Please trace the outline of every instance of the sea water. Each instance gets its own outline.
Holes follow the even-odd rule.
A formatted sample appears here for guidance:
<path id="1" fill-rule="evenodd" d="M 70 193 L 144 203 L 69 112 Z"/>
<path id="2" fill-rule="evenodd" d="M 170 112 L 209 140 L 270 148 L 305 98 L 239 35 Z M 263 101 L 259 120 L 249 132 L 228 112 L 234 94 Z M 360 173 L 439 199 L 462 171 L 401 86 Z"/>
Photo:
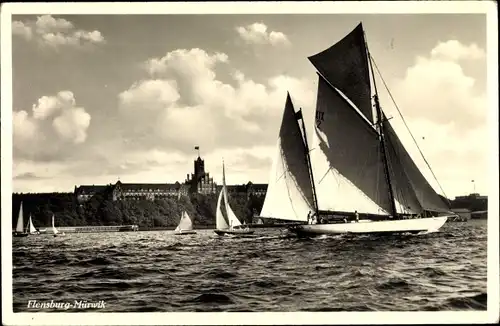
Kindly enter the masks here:
<path id="1" fill-rule="evenodd" d="M 211 230 L 200 230 L 194 235 L 177 236 L 171 231 L 72 234 L 61 237 L 42 235 L 13 239 L 13 292 L 14 312 L 62 311 L 125 312 L 175 311 L 180 312 L 214 311 L 399 311 L 438 310 L 486 310 L 487 224 L 485 220 L 462 223 L 446 223 L 440 232 L 423 235 L 376 236 L 324 236 L 313 239 L 299 239 L 286 234 L 279 229 L 257 229 L 253 237 L 239 238 L 218 236 Z"/>

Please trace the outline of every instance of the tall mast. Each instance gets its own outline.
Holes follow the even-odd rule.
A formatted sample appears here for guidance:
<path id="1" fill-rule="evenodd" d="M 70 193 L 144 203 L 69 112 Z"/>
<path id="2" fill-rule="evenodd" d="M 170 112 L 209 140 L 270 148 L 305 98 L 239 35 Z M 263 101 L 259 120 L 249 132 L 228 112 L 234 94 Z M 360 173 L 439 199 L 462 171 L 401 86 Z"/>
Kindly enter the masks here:
<path id="1" fill-rule="evenodd" d="M 388 185 L 389 194 L 390 196 L 392 216 L 395 218 L 397 217 L 397 212 L 395 203 L 395 199 L 393 190 L 388 163 L 386 151 L 386 147 L 384 133 L 384 127 L 385 117 L 383 116 L 378 97 L 378 93 L 372 64 L 371 57 L 366 39 L 366 35 L 363 30 L 365 45 L 371 73 L 375 92 L 374 98 L 374 102 L 377 116 L 377 123 L 376 123 L 379 127 L 379 131 L 381 146 L 381 153 L 383 158 L 384 168 L 386 178 Z"/>
<path id="2" fill-rule="evenodd" d="M 301 119 L 301 123 L 304 135 L 304 143 L 306 154 L 306 159 L 310 176 L 310 181 L 311 181 L 314 205 L 316 216 L 319 216 L 319 210 L 317 200 L 316 192 L 313 174 L 312 170 L 312 166 L 309 153 L 310 153 L 308 145 L 307 136 L 307 134 L 301 108 L 300 108 L 298 112 L 298 115 Z"/>

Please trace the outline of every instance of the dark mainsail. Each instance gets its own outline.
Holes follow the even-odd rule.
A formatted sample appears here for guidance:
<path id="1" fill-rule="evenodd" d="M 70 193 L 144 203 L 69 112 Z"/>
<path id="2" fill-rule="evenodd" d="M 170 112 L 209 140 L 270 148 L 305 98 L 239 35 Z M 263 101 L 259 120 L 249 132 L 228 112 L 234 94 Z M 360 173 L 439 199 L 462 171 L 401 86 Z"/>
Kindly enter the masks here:
<path id="1" fill-rule="evenodd" d="M 331 84 L 349 98 L 370 122 L 373 122 L 369 68 L 366 51 L 365 38 L 361 22 L 355 29 L 341 40 L 329 48 L 308 58 L 322 76 Z"/>
<path id="2" fill-rule="evenodd" d="M 384 167 L 381 157 L 380 143 L 377 131 L 362 118 L 339 92 L 330 85 L 323 77 L 319 76 L 316 111 L 315 144 L 312 154 L 318 201 L 320 210 L 337 211 L 358 211 L 364 213 L 380 214 L 384 212 L 389 212 L 391 208 L 387 182 L 384 178 Z"/>

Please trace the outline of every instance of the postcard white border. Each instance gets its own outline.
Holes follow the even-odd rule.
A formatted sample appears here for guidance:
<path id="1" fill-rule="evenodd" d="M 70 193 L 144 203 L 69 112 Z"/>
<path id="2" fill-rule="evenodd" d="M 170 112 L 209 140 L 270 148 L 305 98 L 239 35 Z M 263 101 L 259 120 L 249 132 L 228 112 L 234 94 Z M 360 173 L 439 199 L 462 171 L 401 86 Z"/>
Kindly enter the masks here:
<path id="1" fill-rule="evenodd" d="M 84 324 L 101 325 L 143 325 L 176 324 L 194 325 L 251 324 L 371 324 L 442 323 L 446 324 L 499 322 L 499 243 L 498 202 L 494 198 L 499 198 L 498 179 L 498 27 L 495 1 L 385 1 L 347 2 L 263 2 L 137 3 L 3 3 L 1 9 L 1 94 L 1 152 L 2 264 L 2 323 L 8 325 L 80 325 Z M 491 181 L 488 206 L 488 263 L 487 276 L 488 310 L 484 312 L 469 311 L 461 312 L 351 312 L 235 313 L 81 313 L 77 315 L 68 313 L 12 313 L 12 237 L 11 233 L 12 199 L 12 124 L 7 122 L 12 121 L 12 60 L 11 15 L 18 14 L 177 14 L 217 14 L 289 14 L 293 13 L 302 14 L 388 14 L 409 13 L 413 14 L 436 13 L 487 13 L 488 100 L 490 112 L 491 152 Z"/>

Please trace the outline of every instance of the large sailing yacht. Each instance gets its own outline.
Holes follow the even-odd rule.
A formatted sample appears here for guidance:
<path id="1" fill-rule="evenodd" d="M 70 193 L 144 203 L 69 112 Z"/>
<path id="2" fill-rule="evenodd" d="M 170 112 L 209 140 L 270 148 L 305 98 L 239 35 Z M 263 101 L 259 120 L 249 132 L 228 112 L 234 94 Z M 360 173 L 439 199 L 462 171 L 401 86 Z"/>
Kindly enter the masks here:
<path id="1" fill-rule="evenodd" d="M 268 189 L 260 216 L 270 218 L 304 222 L 289 229 L 295 233 L 307 235 L 346 233 L 392 233 L 409 232 L 414 233 L 438 231 L 452 214 L 449 206 L 431 187 L 402 144 L 380 106 L 371 60 L 361 22 L 351 33 L 329 48 L 308 58 L 318 71 L 318 86 L 312 149 L 309 149 L 302 110 L 296 112 L 288 93 L 277 143 L 277 152 L 270 174 Z M 372 97 L 371 80 L 375 91 Z"/>

